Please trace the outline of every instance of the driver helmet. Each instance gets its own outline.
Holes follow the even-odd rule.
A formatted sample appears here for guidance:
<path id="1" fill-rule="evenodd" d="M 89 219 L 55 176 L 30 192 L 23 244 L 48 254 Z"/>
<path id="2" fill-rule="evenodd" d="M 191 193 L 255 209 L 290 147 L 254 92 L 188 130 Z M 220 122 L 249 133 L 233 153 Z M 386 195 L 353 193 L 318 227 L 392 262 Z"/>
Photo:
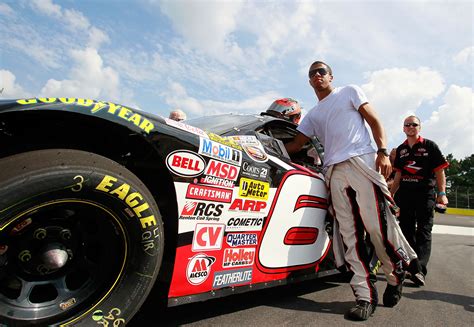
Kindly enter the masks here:
<path id="1" fill-rule="evenodd" d="M 301 116 L 301 111 L 302 113 L 301 107 L 297 101 L 291 98 L 281 98 L 283 99 L 278 99 L 274 101 L 266 111 L 267 114 L 280 118 L 290 121 L 296 124 L 298 124 L 300 120 Z"/>

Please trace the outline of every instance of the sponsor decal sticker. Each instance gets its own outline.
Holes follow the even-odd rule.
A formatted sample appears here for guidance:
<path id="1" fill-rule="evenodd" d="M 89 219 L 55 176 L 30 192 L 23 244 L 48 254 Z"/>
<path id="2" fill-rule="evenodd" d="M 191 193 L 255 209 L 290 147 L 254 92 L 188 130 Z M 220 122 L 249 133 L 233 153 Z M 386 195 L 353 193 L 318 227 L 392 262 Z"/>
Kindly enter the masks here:
<path id="1" fill-rule="evenodd" d="M 245 178 L 241 178 L 240 183 L 239 196 L 244 197 L 252 198 L 260 200 L 268 200 L 269 190 L 269 183 L 250 179 Z"/>
<path id="2" fill-rule="evenodd" d="M 269 168 L 252 164 L 246 161 L 245 160 L 242 164 L 241 171 L 241 175 L 247 177 L 255 179 L 266 180 L 268 179 Z"/>
<path id="3" fill-rule="evenodd" d="M 200 140 L 200 144 L 199 153 L 209 157 L 240 166 L 242 161 L 242 153 L 240 150 L 234 149 L 226 145 L 201 137 Z"/>
<path id="4" fill-rule="evenodd" d="M 247 155 L 253 160 L 259 162 L 265 162 L 269 159 L 260 141 L 254 136 L 248 136 L 232 136 L 228 137 L 231 138 L 240 144 Z"/>
<path id="5" fill-rule="evenodd" d="M 187 201 L 182 210 L 181 213 L 180 219 L 201 220 L 208 220 L 219 221 L 219 216 L 220 218 L 224 204 L 207 203 L 203 202 Z"/>
<path id="6" fill-rule="evenodd" d="M 237 269 L 233 270 L 218 272 L 214 272 L 213 288 L 221 288 L 241 284 L 245 284 L 251 282 L 252 278 L 252 269 Z"/>
<path id="7" fill-rule="evenodd" d="M 204 131 L 196 127 L 180 122 L 168 118 L 164 118 L 165 122 L 169 125 L 188 132 L 207 138 L 208 136 Z"/>
<path id="8" fill-rule="evenodd" d="M 184 177 L 194 177 L 200 175 L 204 170 L 205 166 L 205 162 L 203 158 L 199 155 L 191 151 L 185 150 L 177 150 L 172 152 L 167 156 L 166 160 L 166 164 L 169 170 L 175 174 Z"/>
<path id="9" fill-rule="evenodd" d="M 258 241 L 257 234 L 255 233 L 228 233 L 226 237 L 226 242 L 229 246 L 233 247 L 244 246 L 253 245 L 257 245 Z"/>
<path id="10" fill-rule="evenodd" d="M 216 134 L 212 133 L 208 133 L 208 137 L 212 140 L 226 145 L 239 150 L 242 150 L 242 147 L 236 141 L 231 138 L 227 137 L 222 137 Z"/>
<path id="11" fill-rule="evenodd" d="M 224 250 L 222 268 L 233 267 L 240 267 L 249 266 L 253 265 L 255 256 L 255 248 L 228 248 Z"/>
<path id="12" fill-rule="evenodd" d="M 236 181 L 239 175 L 240 167 L 227 163 L 211 159 L 208 164 L 204 172 L 206 176 L 200 178 L 200 182 L 204 184 L 208 184 L 220 186 L 228 188 L 233 188 Z"/>
<path id="13" fill-rule="evenodd" d="M 204 251 L 209 250 L 221 250 L 224 236 L 225 226 L 224 224 L 202 224 L 198 223 L 196 225 L 193 237 L 192 250 L 194 252 Z"/>
<path id="14" fill-rule="evenodd" d="M 217 259 L 215 257 L 209 256 L 204 253 L 199 253 L 189 259 L 188 266 L 187 264 L 186 274 L 188 282 L 193 285 L 197 285 L 201 284 L 206 281 L 210 273 L 211 267 Z"/>
<path id="15" fill-rule="evenodd" d="M 239 211 L 254 212 L 258 213 L 262 210 L 266 208 L 267 204 L 265 201 L 261 201 L 235 198 L 229 208 L 229 210 L 234 211 Z"/>
<path id="16" fill-rule="evenodd" d="M 233 192 L 232 190 L 214 187 L 194 184 L 189 184 L 187 188 L 186 198 L 190 199 L 211 201 L 229 203 L 232 201 L 232 196 Z"/>
<path id="17" fill-rule="evenodd" d="M 263 223 L 263 218 L 253 217 L 233 217 L 228 220 L 226 226 L 226 230 L 228 231 L 239 230 L 252 231 L 256 231 L 261 230 Z"/>

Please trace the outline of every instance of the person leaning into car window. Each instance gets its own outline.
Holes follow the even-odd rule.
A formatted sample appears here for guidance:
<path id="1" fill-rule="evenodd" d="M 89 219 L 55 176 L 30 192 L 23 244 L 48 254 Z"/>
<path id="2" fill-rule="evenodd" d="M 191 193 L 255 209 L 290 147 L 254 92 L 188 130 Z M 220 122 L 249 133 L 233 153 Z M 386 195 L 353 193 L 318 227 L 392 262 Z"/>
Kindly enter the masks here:
<path id="1" fill-rule="evenodd" d="M 449 165 L 443 156 L 436 143 L 420 136 L 421 124 L 419 118 L 413 115 L 408 117 L 404 120 L 403 131 L 408 138 L 396 149 L 394 168 L 396 172 L 391 191 L 395 196 L 396 203 L 400 208 L 400 226 L 406 238 L 417 253 L 421 267 L 421 272 L 410 272 L 409 278 L 418 286 L 424 286 L 427 267 L 431 251 L 431 233 L 433 225 L 434 209 L 436 204 L 441 205 L 444 209 L 448 203 L 445 191 L 446 181 L 444 170 Z M 438 191 L 437 197 L 434 188 L 436 184 Z"/>
<path id="2" fill-rule="evenodd" d="M 275 117 L 287 120 L 296 124 L 298 124 L 300 120 L 302 111 L 301 107 L 297 101 L 291 98 L 281 98 L 283 99 L 278 99 L 273 102 L 266 111 L 267 114 Z"/>
<path id="3" fill-rule="evenodd" d="M 296 153 L 314 136 L 318 137 L 325 150 L 324 168 L 335 220 L 335 239 L 340 240 L 340 235 L 345 246 L 344 257 L 354 275 L 350 283 L 356 298 L 356 305 L 348 310 L 348 318 L 355 320 L 366 320 L 374 313 L 378 302 L 377 290 L 375 286 L 375 275 L 369 267 L 371 258 L 367 252 L 365 232 L 369 235 L 377 256 L 382 264 L 382 269 L 387 279 L 387 286 L 383 298 L 385 306 L 393 307 L 400 299 L 405 272 L 398 267 L 407 267 L 409 259 L 416 259 L 416 254 L 405 239 L 393 215 L 388 208 L 393 204 L 385 179 L 391 172 L 391 166 L 386 148 L 386 139 L 384 129 L 374 109 L 368 102 L 362 89 L 354 85 L 339 87 L 332 87 L 333 76 L 331 68 L 323 61 L 315 61 L 309 68 L 309 81 L 319 101 L 306 115 L 297 129 L 300 133 L 296 135 L 292 141 L 286 144 L 288 153 Z M 402 249 L 405 255 L 403 260 L 393 251 L 386 250 L 385 241 L 391 242 L 396 249 Z M 373 148 L 365 121 L 370 127 L 379 151 Z M 387 238 L 394 235 L 396 239 Z M 341 252 L 344 247 L 340 246 Z"/>
<path id="4" fill-rule="evenodd" d="M 183 111 L 179 109 L 174 109 L 176 110 L 171 111 L 169 115 L 169 118 L 176 121 L 182 121 L 186 119 L 186 115 Z"/>

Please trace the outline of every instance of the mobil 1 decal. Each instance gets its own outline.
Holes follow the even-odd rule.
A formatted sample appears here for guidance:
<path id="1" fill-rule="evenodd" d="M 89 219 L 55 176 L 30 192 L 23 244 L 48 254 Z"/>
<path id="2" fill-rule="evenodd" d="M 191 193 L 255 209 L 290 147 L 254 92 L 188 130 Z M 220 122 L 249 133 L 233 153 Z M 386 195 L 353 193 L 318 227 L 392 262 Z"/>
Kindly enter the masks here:
<path id="1" fill-rule="evenodd" d="M 230 136 L 232 139 L 240 144 L 247 155 L 253 160 L 257 162 L 264 162 L 268 161 L 268 157 L 260 141 L 255 136 L 251 135 L 240 135 L 238 136 Z"/>
<path id="2" fill-rule="evenodd" d="M 263 165 L 259 165 L 254 162 L 243 161 L 241 169 L 241 176 L 264 181 L 268 181 L 269 177 L 269 166 Z"/>
<path id="3" fill-rule="evenodd" d="M 167 156 L 166 161 L 167 168 L 173 173 L 180 176 L 185 177 L 194 177 L 199 175 L 204 172 L 205 165 L 205 161 L 201 156 L 194 152 L 187 150 L 177 150 L 172 152 Z"/>
<path id="4" fill-rule="evenodd" d="M 204 171 L 204 175 L 200 179 L 200 184 L 206 184 L 218 186 L 228 188 L 233 188 L 236 181 L 239 175 L 240 167 L 232 164 L 212 159 L 210 159 Z"/>
<path id="5" fill-rule="evenodd" d="M 222 161 L 228 163 L 235 165 L 240 166 L 242 162 L 242 151 L 220 143 L 211 140 L 206 138 L 201 137 L 200 142 L 199 153 L 208 157 Z"/>

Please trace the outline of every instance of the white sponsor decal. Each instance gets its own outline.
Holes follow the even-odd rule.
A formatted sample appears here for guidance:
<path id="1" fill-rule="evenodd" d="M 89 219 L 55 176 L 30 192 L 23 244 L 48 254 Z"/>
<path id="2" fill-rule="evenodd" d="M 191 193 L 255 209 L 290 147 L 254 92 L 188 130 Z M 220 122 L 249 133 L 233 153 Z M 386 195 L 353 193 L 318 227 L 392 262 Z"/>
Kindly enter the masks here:
<path id="1" fill-rule="evenodd" d="M 216 261 L 215 257 L 209 256 L 203 253 L 199 253 L 194 256 L 189 260 L 186 271 L 187 279 L 192 285 L 197 285 L 201 284 L 206 281 L 209 275 L 211 267 L 214 263 Z"/>
<path id="2" fill-rule="evenodd" d="M 234 217 L 236 218 L 231 218 L 227 221 L 226 226 L 226 230 L 229 231 L 258 231 L 262 229 L 263 222 L 263 218 L 245 217 Z"/>
<path id="3" fill-rule="evenodd" d="M 191 151 L 185 150 L 176 150 L 169 154 L 166 159 L 166 164 L 169 170 L 173 172 L 174 174 L 185 177 L 192 177 L 197 176 L 203 173 L 205 166 L 205 162 L 203 158 L 199 155 Z"/>
<path id="4" fill-rule="evenodd" d="M 216 272 L 214 275 L 213 288 L 221 288 L 229 286 L 251 282 L 252 278 L 252 269 L 235 269 L 237 270 L 232 270 L 220 272 Z"/>
<path id="5" fill-rule="evenodd" d="M 255 248 L 228 248 L 224 250 L 223 261 L 222 267 L 226 268 L 229 267 L 240 267 L 249 266 L 253 265 L 255 256 Z"/>
<path id="6" fill-rule="evenodd" d="M 257 234 L 255 233 L 228 233 L 226 237 L 226 242 L 229 246 L 233 247 L 244 246 L 252 245 L 256 245 L 258 241 Z"/>
<path id="7" fill-rule="evenodd" d="M 185 131 L 198 135 L 202 137 L 206 137 L 207 139 L 208 135 L 205 132 L 198 128 L 190 125 L 167 118 L 164 118 L 164 119 L 166 123 L 167 124 Z"/>
<path id="8" fill-rule="evenodd" d="M 193 236 L 192 251 L 195 252 L 207 250 L 217 250 L 221 249 L 223 241 L 225 228 L 225 224 L 201 224 L 197 223 L 196 226 L 195 231 Z"/>
<path id="9" fill-rule="evenodd" d="M 221 160 L 222 161 L 240 166 L 242 161 L 242 154 L 241 150 L 234 149 L 226 145 L 206 139 L 201 137 L 200 140 L 200 144 L 199 153 L 215 159 Z"/>

